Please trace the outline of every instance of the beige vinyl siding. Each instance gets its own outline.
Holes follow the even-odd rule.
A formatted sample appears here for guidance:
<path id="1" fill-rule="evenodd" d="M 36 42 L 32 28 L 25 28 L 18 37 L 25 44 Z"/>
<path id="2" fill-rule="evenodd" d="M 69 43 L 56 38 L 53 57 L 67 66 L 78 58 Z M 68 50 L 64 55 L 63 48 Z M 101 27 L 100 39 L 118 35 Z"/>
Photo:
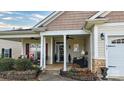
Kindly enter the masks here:
<path id="1" fill-rule="evenodd" d="M 105 56 L 105 51 L 104 53 L 105 49 L 104 47 L 105 45 L 105 41 L 103 40 L 101 40 L 100 35 L 102 33 L 98 32 L 98 57 L 100 58 L 104 58 Z"/>
<path id="2" fill-rule="evenodd" d="M 101 41 L 100 34 L 103 33 L 110 35 L 114 35 L 113 38 L 117 37 L 119 35 L 123 36 L 124 34 L 124 25 L 113 25 L 115 26 L 109 25 L 99 25 L 98 28 L 98 34 L 99 32 L 98 41 L 98 57 L 101 58 L 105 58 L 105 44 L 104 46 L 105 42 L 106 41 L 102 40 Z"/>
<path id="3" fill-rule="evenodd" d="M 21 55 L 21 51 L 22 47 L 21 49 L 22 45 L 21 42 L 13 41 L 0 39 L 0 56 L 2 53 L 2 48 L 8 49 L 11 48 L 12 50 L 12 58 L 18 59 L 17 58 Z"/>

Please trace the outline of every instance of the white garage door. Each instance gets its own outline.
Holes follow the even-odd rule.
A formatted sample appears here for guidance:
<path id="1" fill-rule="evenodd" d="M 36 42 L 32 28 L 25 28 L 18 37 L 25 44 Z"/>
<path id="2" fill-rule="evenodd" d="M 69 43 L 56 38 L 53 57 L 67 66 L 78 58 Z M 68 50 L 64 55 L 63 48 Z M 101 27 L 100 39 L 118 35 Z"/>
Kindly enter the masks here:
<path id="1" fill-rule="evenodd" d="M 111 40 L 111 42 L 109 42 L 108 51 L 108 65 L 109 69 L 108 72 L 108 76 L 124 76 L 124 39 L 117 39 L 115 40 Z"/>

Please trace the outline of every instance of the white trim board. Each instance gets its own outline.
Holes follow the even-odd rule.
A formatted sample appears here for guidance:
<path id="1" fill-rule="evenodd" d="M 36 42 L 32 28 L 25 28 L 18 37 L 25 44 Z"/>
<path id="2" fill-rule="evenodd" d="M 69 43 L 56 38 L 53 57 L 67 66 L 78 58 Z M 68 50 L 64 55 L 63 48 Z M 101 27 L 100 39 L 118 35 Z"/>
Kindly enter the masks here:
<path id="1" fill-rule="evenodd" d="M 94 19 L 101 15 L 101 14 L 105 12 L 103 11 L 99 11 L 101 12 L 98 12 L 94 15 L 88 19 L 94 20 L 92 19 Z"/>
<path id="2" fill-rule="evenodd" d="M 108 32 L 110 31 L 106 32 L 100 32 L 100 34 L 103 33 L 108 35 L 109 36 L 124 36 L 124 31 L 123 30 L 119 31 L 116 30 L 116 32 Z M 106 31 L 107 31 L 107 30 L 106 29 Z"/>
<path id="3" fill-rule="evenodd" d="M 44 22 L 43 26 L 46 26 L 53 21 L 58 17 L 64 13 L 64 11 L 59 12 L 57 15 L 54 15 L 56 16 L 52 18 L 46 22 Z"/>
<path id="4" fill-rule="evenodd" d="M 98 17 L 104 17 L 108 15 L 111 11 L 100 11 L 91 17 L 89 19 L 93 20 L 97 18 Z"/>
<path id="5" fill-rule="evenodd" d="M 100 17 L 104 17 L 108 15 L 111 11 L 105 11 L 104 13 L 100 15 Z"/>
<path id="6" fill-rule="evenodd" d="M 23 34 L 25 35 L 2 35 L 1 34 L 0 39 L 4 39 L 7 38 L 5 39 L 10 38 L 25 38 L 36 37 L 40 37 L 40 35 L 38 34 L 30 34 L 32 35 L 28 34 Z"/>
<path id="7" fill-rule="evenodd" d="M 8 35 L 6 34 L 10 35 L 10 34 L 14 35 L 17 34 L 15 35 L 22 34 L 35 34 L 37 33 L 31 30 L 29 31 L 23 31 L 19 30 L 21 31 L 0 31 L 0 35 Z"/>
<path id="8" fill-rule="evenodd" d="M 45 35 L 48 36 L 54 35 L 52 36 L 59 35 L 89 35 L 91 33 L 81 30 L 62 30 L 58 31 L 51 31 L 41 32 L 39 33 L 45 36 Z"/>
<path id="9" fill-rule="evenodd" d="M 115 23 L 107 23 L 99 25 L 98 24 L 99 27 L 106 26 L 123 26 L 124 24 L 124 22 L 117 22 Z"/>
<path id="10" fill-rule="evenodd" d="M 109 36 L 124 36 L 124 32 L 119 32 L 121 33 L 111 33 L 113 34 L 109 33 L 105 33 Z"/>

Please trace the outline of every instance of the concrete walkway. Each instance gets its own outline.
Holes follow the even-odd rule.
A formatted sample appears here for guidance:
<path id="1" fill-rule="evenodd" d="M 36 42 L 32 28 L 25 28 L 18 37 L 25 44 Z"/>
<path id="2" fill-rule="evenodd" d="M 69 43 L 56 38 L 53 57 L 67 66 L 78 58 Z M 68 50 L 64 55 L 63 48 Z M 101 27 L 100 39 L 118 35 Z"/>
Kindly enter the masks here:
<path id="1" fill-rule="evenodd" d="M 52 71 L 49 70 L 45 71 L 39 75 L 38 80 L 41 81 L 77 81 L 69 78 L 67 78 L 63 77 L 59 75 L 59 71 L 54 70 Z"/>

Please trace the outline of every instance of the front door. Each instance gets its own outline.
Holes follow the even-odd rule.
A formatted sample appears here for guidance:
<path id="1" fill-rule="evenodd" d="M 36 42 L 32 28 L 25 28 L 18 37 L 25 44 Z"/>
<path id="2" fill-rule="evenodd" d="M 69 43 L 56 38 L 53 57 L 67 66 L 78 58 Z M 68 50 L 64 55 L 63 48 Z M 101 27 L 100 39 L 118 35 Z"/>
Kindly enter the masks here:
<path id="1" fill-rule="evenodd" d="M 56 42 L 56 59 L 57 57 L 56 62 L 62 62 L 64 59 L 64 47 L 63 42 Z"/>

